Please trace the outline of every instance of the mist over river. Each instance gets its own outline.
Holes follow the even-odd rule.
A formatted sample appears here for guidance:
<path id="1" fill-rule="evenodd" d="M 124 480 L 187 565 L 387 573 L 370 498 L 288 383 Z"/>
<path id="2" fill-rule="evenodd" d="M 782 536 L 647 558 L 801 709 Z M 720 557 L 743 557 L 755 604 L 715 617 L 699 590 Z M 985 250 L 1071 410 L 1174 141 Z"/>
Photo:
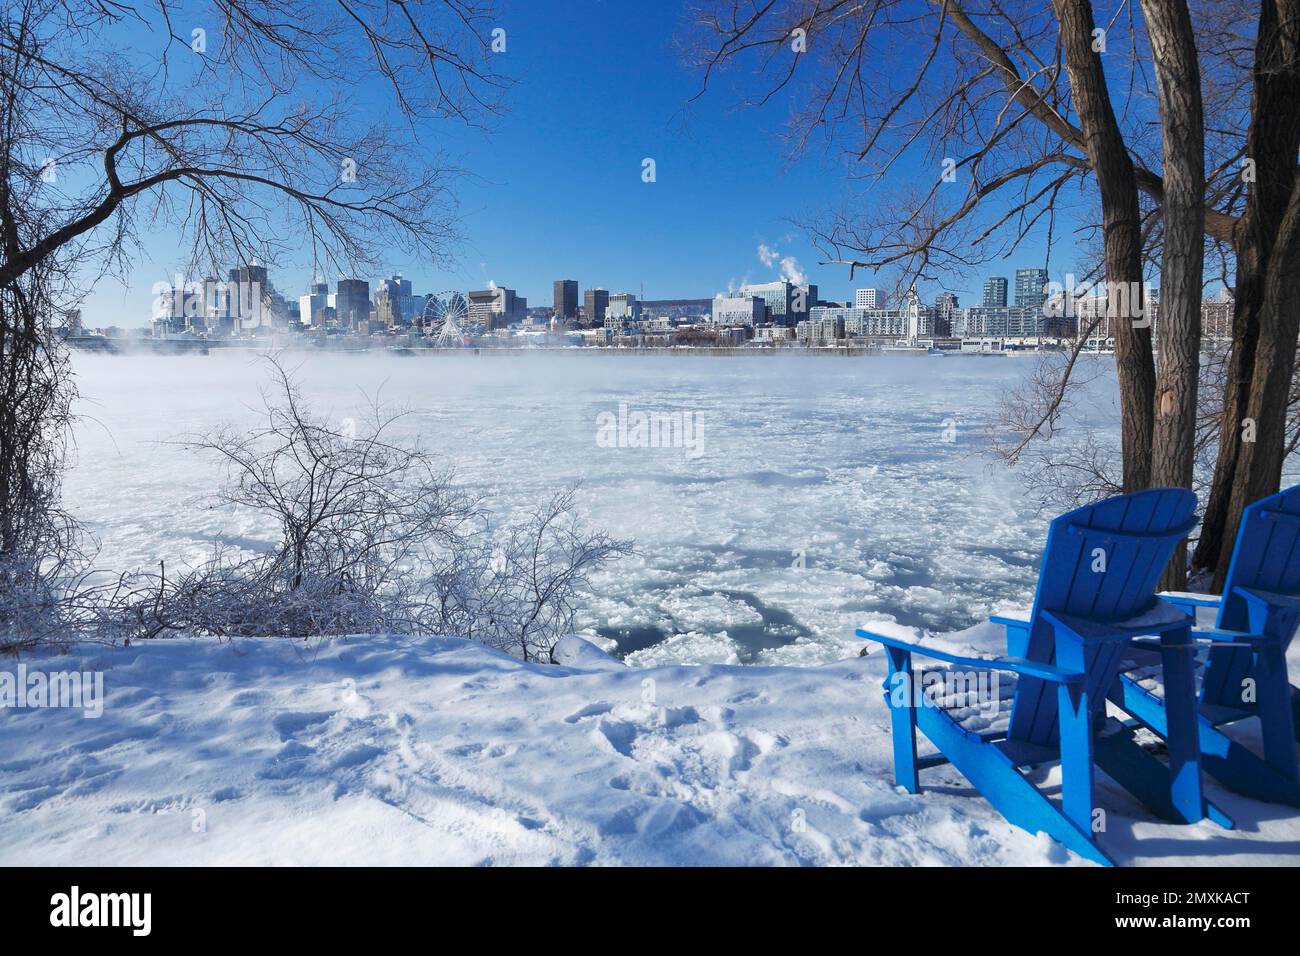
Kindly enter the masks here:
<path id="1" fill-rule="evenodd" d="M 677 662 L 821 663 L 859 652 L 853 629 L 874 618 L 939 629 L 963 627 L 998 609 L 1028 602 L 1047 522 L 1014 473 L 988 457 L 986 427 L 1000 399 L 1032 371 L 1036 357 L 832 358 L 805 355 L 738 357 L 574 354 L 401 356 L 287 353 L 313 409 L 337 422 L 360 417 L 373 395 L 412 410 L 401 426 L 454 465 L 460 481 L 485 496 L 498 516 L 526 511 L 565 486 L 579 481 L 578 506 L 585 523 L 636 541 L 639 553 L 599 572 L 579 618 L 579 628 L 634 664 Z M 65 486 L 66 503 L 102 543 L 99 565 L 113 570 L 201 561 L 218 541 L 249 550 L 271 547 L 277 528 L 264 518 L 211 503 L 222 474 L 215 462 L 170 442 L 224 422 L 251 426 L 269 378 L 264 361 L 244 350 L 214 350 L 205 356 L 75 354 L 79 390 L 76 460 Z M 1107 364 L 1087 391 L 1096 422 L 1116 421 L 1110 359 L 1086 359 Z M 638 447 L 637 422 L 663 423 L 666 447 Z"/>

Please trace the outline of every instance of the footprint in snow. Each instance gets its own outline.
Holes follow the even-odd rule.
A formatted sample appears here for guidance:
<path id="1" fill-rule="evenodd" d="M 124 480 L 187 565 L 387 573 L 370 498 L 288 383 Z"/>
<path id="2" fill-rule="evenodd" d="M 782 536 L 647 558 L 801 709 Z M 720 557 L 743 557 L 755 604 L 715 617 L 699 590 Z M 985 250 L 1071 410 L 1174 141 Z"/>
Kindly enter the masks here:
<path id="1" fill-rule="evenodd" d="M 283 741 L 287 741 L 313 725 L 323 723 L 333 715 L 329 712 L 283 712 L 275 716 L 272 720 L 272 725 Z"/>
<path id="2" fill-rule="evenodd" d="M 584 719 L 597 716 L 608 713 L 612 710 L 612 704 L 605 701 L 597 701 L 588 704 L 576 711 L 563 718 L 564 721 L 571 724 L 576 723 Z"/>

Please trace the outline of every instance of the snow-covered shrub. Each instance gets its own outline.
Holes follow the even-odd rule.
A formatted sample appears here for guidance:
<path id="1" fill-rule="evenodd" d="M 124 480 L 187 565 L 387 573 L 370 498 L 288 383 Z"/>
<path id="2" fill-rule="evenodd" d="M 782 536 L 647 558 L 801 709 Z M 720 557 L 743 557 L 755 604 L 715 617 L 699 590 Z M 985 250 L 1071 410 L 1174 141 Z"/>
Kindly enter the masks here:
<path id="1" fill-rule="evenodd" d="M 275 551 L 249 557 L 221 549 L 199 567 L 168 575 L 165 569 L 132 578 L 129 600 L 117 602 L 112 627 L 136 638 L 172 634 L 305 637 L 345 633 L 456 634 L 505 649 L 527 659 L 547 659 L 550 647 L 571 628 L 577 595 L 591 571 L 613 557 L 630 552 L 631 543 L 584 531 L 573 517 L 573 489 L 557 494 L 528 518 L 498 529 L 477 500 L 456 487 L 454 475 L 418 444 L 389 437 L 402 414 L 373 403 L 365 420 L 333 425 L 310 412 L 291 375 L 274 359 L 275 395 L 264 397 L 264 421 L 249 432 L 226 427 L 185 442 L 225 464 L 227 481 L 218 494 L 225 503 L 272 516 L 282 532 Z"/>

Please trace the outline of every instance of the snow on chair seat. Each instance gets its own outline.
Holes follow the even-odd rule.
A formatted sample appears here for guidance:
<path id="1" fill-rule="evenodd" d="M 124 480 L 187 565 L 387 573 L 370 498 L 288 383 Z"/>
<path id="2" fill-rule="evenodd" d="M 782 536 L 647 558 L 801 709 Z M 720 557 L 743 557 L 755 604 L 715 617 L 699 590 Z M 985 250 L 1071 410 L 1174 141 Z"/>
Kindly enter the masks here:
<path id="1" fill-rule="evenodd" d="M 933 706 L 945 711 L 947 717 L 968 734 L 985 739 L 1004 737 L 1008 731 L 1017 676 L 987 669 L 929 666 L 916 670 L 916 693 L 922 696 L 921 706 Z"/>

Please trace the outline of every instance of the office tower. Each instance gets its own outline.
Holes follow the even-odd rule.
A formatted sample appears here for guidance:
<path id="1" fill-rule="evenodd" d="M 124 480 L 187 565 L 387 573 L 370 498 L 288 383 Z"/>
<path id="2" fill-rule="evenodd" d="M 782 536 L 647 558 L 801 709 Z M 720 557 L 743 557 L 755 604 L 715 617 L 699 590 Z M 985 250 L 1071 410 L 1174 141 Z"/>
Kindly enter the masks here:
<path id="1" fill-rule="evenodd" d="M 602 327 L 604 323 L 609 304 L 609 294 L 607 290 L 598 288 L 585 290 L 585 323 L 592 327 Z"/>
<path id="2" fill-rule="evenodd" d="M 990 277 L 984 282 L 982 304 L 984 308 L 1006 308 L 1008 297 L 1008 280 L 1003 277 Z"/>
<path id="3" fill-rule="evenodd" d="M 328 306 L 329 293 L 327 283 L 319 282 L 311 284 L 309 293 L 299 298 L 299 319 L 302 324 L 310 326 L 324 325 Z"/>
<path id="4" fill-rule="evenodd" d="M 264 300 L 270 292 L 266 267 L 255 264 L 230 269 L 228 273 L 229 297 L 228 301 L 229 317 L 240 326 L 257 326 L 263 318 Z"/>
<path id="5" fill-rule="evenodd" d="M 792 326 L 808 318 L 809 310 L 817 305 L 818 287 L 812 284 L 799 286 L 784 278 L 773 282 L 741 286 L 740 297 L 756 296 L 764 300 L 767 315 L 772 323 L 782 326 Z"/>
<path id="6" fill-rule="evenodd" d="M 576 321 L 578 314 L 578 284 L 576 280 L 566 279 L 554 281 L 553 289 L 554 314 L 562 320 L 569 320 Z"/>
<path id="7" fill-rule="evenodd" d="M 880 303 L 880 298 L 879 290 L 875 288 L 865 288 L 856 290 L 855 301 L 855 307 L 861 309 L 874 309 L 879 307 Z"/>
<path id="8" fill-rule="evenodd" d="M 1016 270 L 1015 289 L 1015 306 L 1023 308 L 1040 308 L 1046 298 L 1046 288 L 1048 281 L 1048 274 L 1046 269 L 1038 268 L 1029 268 Z"/>
<path id="9" fill-rule="evenodd" d="M 412 284 L 398 273 L 392 276 L 378 280 L 376 288 L 375 301 L 376 311 L 380 313 L 380 320 L 387 326 L 399 325 L 406 326 L 412 324 L 416 317 L 416 301 L 412 291 Z"/>
<path id="10" fill-rule="evenodd" d="M 527 299 L 518 295 L 511 289 L 498 287 L 492 289 L 472 291 L 468 294 L 468 309 L 470 323 L 481 323 L 486 331 L 491 331 L 522 320 L 527 310 Z"/>
<path id="11" fill-rule="evenodd" d="M 335 298 L 335 306 L 337 321 L 340 327 L 349 329 L 364 330 L 368 325 L 371 309 L 368 281 L 354 278 L 338 280 Z"/>

